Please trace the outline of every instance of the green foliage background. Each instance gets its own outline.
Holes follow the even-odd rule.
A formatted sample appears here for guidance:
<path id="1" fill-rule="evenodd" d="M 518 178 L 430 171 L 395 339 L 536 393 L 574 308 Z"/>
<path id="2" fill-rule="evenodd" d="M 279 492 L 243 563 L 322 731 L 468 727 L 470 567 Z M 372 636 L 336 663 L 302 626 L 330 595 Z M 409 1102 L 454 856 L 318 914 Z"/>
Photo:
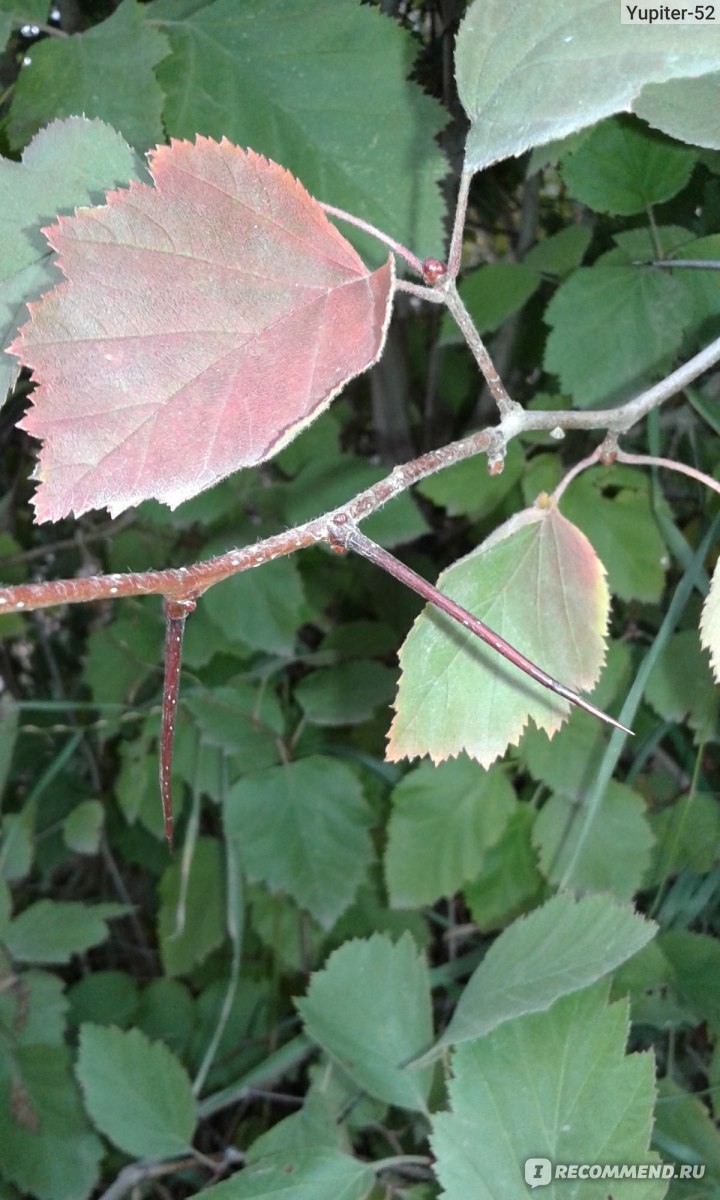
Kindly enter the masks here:
<path id="1" fill-rule="evenodd" d="M 383 761 L 400 645 L 419 609 L 415 599 L 364 561 L 313 549 L 236 577 L 210 592 L 188 624 L 174 766 L 178 851 L 167 858 L 156 783 L 163 630 L 159 603 L 150 598 L 1 618 L 0 784 L 4 784 L 0 849 L 0 1197 L 79 1200 L 122 1179 L 148 1196 L 190 1196 L 244 1162 L 212 1195 L 310 1200 L 522 1196 L 522 1160 L 538 1153 L 561 1161 L 705 1163 L 704 1179 L 671 1182 L 670 1197 L 711 1197 L 720 1190 L 718 945 L 720 903 L 717 692 L 696 629 L 716 550 L 697 551 L 714 523 L 718 504 L 687 478 L 610 465 L 579 476 L 563 498 L 562 512 L 587 534 L 605 565 L 614 601 L 608 659 L 593 701 L 614 712 L 633 694 L 635 738 L 617 762 L 603 726 L 576 712 L 552 741 L 533 728 L 488 771 L 463 756 L 440 765 Z M 11 160 L 53 119 L 83 112 L 116 127 L 139 155 L 165 136 L 224 135 L 284 163 L 315 195 L 375 223 L 422 256 L 444 254 L 451 173 L 459 167 L 465 130 L 450 63 L 462 2 L 361 5 L 351 0 L 167 0 L 60 6 L 68 39 L 46 31 L 44 3 L 1 0 L 2 152 Z M 652 269 L 660 255 L 720 261 L 720 152 L 660 135 L 634 116 L 611 117 L 565 143 L 484 171 L 471 196 L 461 291 L 514 397 L 538 407 L 595 407 L 626 399 L 719 333 L 720 271 Z M 234 477 L 171 513 L 152 502 L 111 523 L 98 514 L 50 529 L 30 523 L 32 445 L 13 428 L 27 401 L 23 377 L 2 412 L 0 535 L 3 582 L 176 565 L 273 533 L 342 503 L 399 462 L 490 422 L 493 412 L 467 351 L 436 312 L 400 302 L 383 362 L 272 463 Z M 433 476 L 362 526 L 432 580 L 593 448 L 592 437 L 530 435 L 512 444 L 503 475 L 490 478 L 476 459 Z M 625 440 L 626 448 L 678 458 L 720 478 L 718 377 L 694 385 Z M 52 188 L 60 167 L 50 161 L 27 217 L 34 232 L 67 201 Z M 34 264 L 39 292 L 52 282 L 35 233 L 3 279 L 2 304 L 12 305 L 12 273 Z M 91 198 L 143 168 L 120 158 L 111 177 L 85 180 Z M 618 1184 L 613 1197 L 662 1197 L 667 1181 Z M 589 1182 L 544 1194 L 600 1198 L 601 1184 Z"/>

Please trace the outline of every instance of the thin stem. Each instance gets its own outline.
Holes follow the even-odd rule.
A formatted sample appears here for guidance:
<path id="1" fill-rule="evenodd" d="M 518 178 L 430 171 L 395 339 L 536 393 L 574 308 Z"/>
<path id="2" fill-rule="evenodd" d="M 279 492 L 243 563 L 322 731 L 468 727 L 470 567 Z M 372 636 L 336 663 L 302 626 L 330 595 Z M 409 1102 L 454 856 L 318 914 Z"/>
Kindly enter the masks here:
<path id="1" fill-rule="evenodd" d="M 169 850 L 173 849 L 173 819 L 171 785 L 172 752 L 178 696 L 183 637 L 186 619 L 195 607 L 194 599 L 178 601 L 166 597 L 164 604 L 166 623 L 165 648 L 165 661 L 159 759 L 160 785 L 165 832 Z"/>
<path id="2" fill-rule="evenodd" d="M 365 536 L 342 513 L 328 526 L 331 542 L 361 555 L 396 578 L 478 637 L 503 657 L 534 680 L 551 691 L 625 733 L 632 734 L 630 730 L 545 672 L 476 617 L 432 585 L 399 560 Z"/>
<path id="3" fill-rule="evenodd" d="M 446 304 L 445 294 L 436 288 L 418 284 L 400 279 L 396 279 L 395 284 L 395 291 L 399 291 L 407 293 L 427 302 L 439 304 Z"/>
<path id="4" fill-rule="evenodd" d="M 690 477 L 720 494 L 720 482 L 703 472 L 683 463 L 652 455 L 636 455 L 618 449 L 615 456 L 617 461 L 625 464 L 654 467 L 659 467 L 675 471 Z"/>
<path id="5" fill-rule="evenodd" d="M 226 1108 L 242 1102 L 257 1086 L 268 1086 L 295 1070 L 312 1054 L 318 1049 L 304 1034 L 298 1034 L 290 1041 L 269 1055 L 265 1060 L 249 1070 L 244 1076 L 217 1092 L 198 1102 L 198 1120 L 205 1120 Z"/>
<path id="6" fill-rule="evenodd" d="M 651 203 L 646 206 L 646 213 L 648 218 L 649 228 L 651 238 L 657 259 L 659 260 L 663 258 L 663 249 L 661 244 L 655 219 L 654 210 Z"/>
<path id="7" fill-rule="evenodd" d="M 720 337 L 718 337 L 695 356 L 657 384 L 648 389 L 637 397 L 614 410 L 604 410 L 612 415 L 612 419 L 607 426 L 619 433 L 625 432 L 650 411 L 681 390 L 710 367 L 720 361 Z"/>
<path id="8" fill-rule="evenodd" d="M 462 171 L 460 178 L 448 260 L 448 277 L 452 282 L 456 279 L 459 273 L 461 262 L 462 246 L 470 186 L 473 178 L 473 171 Z"/>
<path id="9" fill-rule="evenodd" d="M 201 1064 L 193 1082 L 193 1094 L 197 1097 L 201 1092 L 214 1061 L 230 1016 L 239 985 L 245 910 L 242 877 L 238 861 L 236 847 L 231 837 L 225 837 L 226 888 L 226 927 L 232 949 L 229 975 L 221 1009 L 214 1029 Z M 227 762 L 223 755 L 220 767 L 221 774 L 220 807 L 225 810 L 228 789 Z"/>
<path id="10" fill-rule="evenodd" d="M 446 305 L 459 327 L 476 361 L 492 395 L 496 402 L 501 418 L 520 407 L 511 400 L 473 321 L 458 293 L 452 278 L 444 289 L 445 301 Z"/>
<path id="11" fill-rule="evenodd" d="M 678 259 L 664 259 L 645 262 L 638 261 L 633 264 L 638 266 L 658 268 L 688 268 L 720 270 L 720 260 Z"/>
<path id="12" fill-rule="evenodd" d="M 401 1169 L 405 1166 L 413 1166 L 430 1167 L 433 1161 L 430 1157 L 419 1155 L 406 1155 L 400 1154 L 380 1160 L 371 1163 L 373 1171 L 377 1174 L 383 1171 L 395 1169 Z"/>
<path id="13" fill-rule="evenodd" d="M 319 202 L 325 213 L 354 225 L 383 243 L 389 247 L 403 258 L 421 278 L 423 274 L 421 261 L 408 249 L 403 245 L 371 224 L 344 210 L 323 202 Z"/>
<path id="14" fill-rule="evenodd" d="M 553 500 L 557 503 L 570 483 L 581 473 L 601 460 L 604 452 L 602 445 L 568 471 L 558 484 L 552 493 Z"/>

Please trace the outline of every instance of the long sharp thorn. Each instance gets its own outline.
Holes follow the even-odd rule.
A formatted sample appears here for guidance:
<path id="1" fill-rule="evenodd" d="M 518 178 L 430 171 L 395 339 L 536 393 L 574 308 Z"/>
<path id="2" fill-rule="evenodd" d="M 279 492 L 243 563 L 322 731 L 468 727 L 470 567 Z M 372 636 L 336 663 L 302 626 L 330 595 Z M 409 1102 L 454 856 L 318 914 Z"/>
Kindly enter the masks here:
<path id="1" fill-rule="evenodd" d="M 171 783 L 172 755 L 179 686 L 183 636 L 187 617 L 195 608 L 195 600 L 178 601 L 165 596 L 164 603 L 165 623 L 165 654 L 160 743 L 160 788 L 166 839 L 171 853 L 173 848 L 173 817 Z"/>
<path id="2" fill-rule="evenodd" d="M 548 674 L 467 610 L 445 595 L 415 572 L 364 535 L 345 514 L 338 514 L 337 518 L 328 525 L 330 544 L 356 552 L 393 576 L 473 633 L 503 657 L 546 688 L 603 721 L 632 736 L 632 731 Z"/>

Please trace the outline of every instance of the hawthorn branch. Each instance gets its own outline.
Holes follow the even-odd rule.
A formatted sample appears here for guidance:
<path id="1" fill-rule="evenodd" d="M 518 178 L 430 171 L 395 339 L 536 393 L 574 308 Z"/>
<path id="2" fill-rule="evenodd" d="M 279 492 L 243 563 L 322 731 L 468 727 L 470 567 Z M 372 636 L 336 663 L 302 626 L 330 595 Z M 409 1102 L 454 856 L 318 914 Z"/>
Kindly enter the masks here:
<path id="1" fill-rule="evenodd" d="M 445 288 L 445 303 L 461 331 L 466 342 L 474 357 L 492 395 L 496 402 L 501 418 L 515 411 L 523 413 L 523 408 L 511 399 L 478 332 L 474 323 L 457 290 L 454 280 L 450 279 Z"/>
<path id="2" fill-rule="evenodd" d="M 490 449 L 495 439 L 495 431 L 482 431 L 428 453 L 397 467 L 386 477 L 357 495 L 341 508 L 251 545 L 232 550 L 186 567 L 154 571 L 120 573 L 16 585 L 0 588 L 0 611 L 30 611 L 41 607 L 141 595 L 160 595 L 178 603 L 195 600 L 213 585 L 233 575 L 304 548 L 328 540 L 328 524 L 337 511 L 341 511 L 354 521 L 362 520 L 417 482 L 445 466 Z"/>
<path id="3" fill-rule="evenodd" d="M 312 545 L 330 541 L 329 526 L 340 512 L 353 521 L 360 521 L 421 480 L 448 466 L 481 453 L 487 453 L 491 465 L 501 460 L 506 445 L 513 438 L 528 431 L 603 430 L 610 434 L 609 443 L 720 360 L 720 337 L 663 380 L 617 408 L 601 410 L 529 411 L 514 403 L 497 424 L 395 467 L 391 473 L 340 507 L 310 521 L 255 543 L 185 567 L 155 571 L 119 573 L 0 587 L 0 612 L 28 611 L 57 605 L 155 594 L 179 603 L 194 600 L 221 580 Z"/>

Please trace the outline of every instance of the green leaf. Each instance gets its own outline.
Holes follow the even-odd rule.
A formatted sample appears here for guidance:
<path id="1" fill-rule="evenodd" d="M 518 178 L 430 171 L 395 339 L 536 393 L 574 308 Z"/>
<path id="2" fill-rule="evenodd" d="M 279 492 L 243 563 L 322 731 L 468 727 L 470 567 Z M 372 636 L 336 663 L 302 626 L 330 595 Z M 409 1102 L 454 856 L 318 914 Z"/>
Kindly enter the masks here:
<path id="1" fill-rule="evenodd" d="M 285 893 L 271 893 L 259 884 L 247 886 L 245 893 L 250 912 L 250 920 L 252 928 L 276 960 L 288 971 L 307 974 L 309 970 L 321 960 L 325 934 L 319 924 L 303 911 Z"/>
<path id="2" fill-rule="evenodd" d="M 14 986 L 6 988 L 0 995 L 0 1022 L 6 1030 L 12 1030 L 13 1038 L 21 1045 L 59 1045 L 63 1041 L 68 1003 L 64 993 L 64 980 L 49 972 L 29 969 L 16 978 Z"/>
<path id="3" fill-rule="evenodd" d="M 716 71 L 720 63 L 718 43 L 700 26 L 655 25 L 651 31 L 622 24 L 615 0 L 511 0 L 474 0 L 462 22 L 456 43 L 456 75 L 461 102 L 471 122 L 465 157 L 466 170 L 478 171 L 491 163 L 580 130 L 616 112 L 631 110 L 644 85 Z"/>
<path id="4" fill-rule="evenodd" d="M 6 694 L 0 697 L 0 801 L 9 775 L 19 724 L 19 711 L 13 696 Z"/>
<path id="5" fill-rule="evenodd" d="M 79 1089 L 72 1074 L 69 1051 L 65 1046 L 29 1045 L 17 1048 L 13 1055 L 0 1055 L 0 1172 L 24 1192 L 42 1200 L 86 1200 L 97 1182 L 99 1163 L 103 1153 L 102 1144 L 89 1127 L 82 1104 Z"/>
<path id="6" fill-rule="evenodd" d="M 251 648 L 282 656 L 293 656 L 298 626 L 305 620 L 305 600 L 300 574 L 296 563 L 287 557 L 263 563 L 262 569 L 245 571 L 231 577 L 209 591 L 203 601 L 213 622 L 230 641 L 238 641 Z"/>
<path id="7" fill-rule="evenodd" d="M 138 987 L 131 975 L 124 971 L 112 970 L 103 970 L 91 972 L 70 988 L 68 995 L 70 1006 L 69 1018 L 76 1027 L 88 1021 L 97 1024 L 110 1024 L 125 1027 L 133 1023 L 138 1005 Z"/>
<path id="8" fill-rule="evenodd" d="M 494 331 L 509 317 L 520 309 L 540 285 L 539 272 L 527 263 L 497 262 L 479 266 L 464 276 L 459 286 L 459 292 L 480 334 Z M 440 344 L 462 343 L 463 339 L 460 330 L 447 312 L 443 317 L 441 328 Z"/>
<path id="9" fill-rule="evenodd" d="M 676 1029 L 694 1025 L 696 1021 L 692 1007 L 683 1000 L 675 971 L 656 939 L 622 965 L 613 975 L 611 994 L 613 998 L 629 996 L 631 1003 L 631 1016 L 634 1024 L 649 1024 L 661 1029 Z"/>
<path id="10" fill-rule="evenodd" d="M 520 512 L 491 536 L 483 545 L 442 573 L 436 586 L 568 687 L 591 688 L 602 666 L 609 600 L 602 566 L 586 538 L 552 506 Z M 540 686 L 446 616 L 428 605 L 415 623 L 400 652 L 402 671 L 387 756 L 391 759 L 427 754 L 436 762 L 463 751 L 486 767 L 519 737 L 530 716 L 538 726 L 554 733 L 566 717 L 569 705 Z"/>
<path id="11" fill-rule="evenodd" d="M 369 937 L 375 932 L 389 934 L 395 941 L 406 932 L 410 932 L 419 949 L 426 949 L 431 941 L 428 927 L 422 912 L 416 909 L 390 909 L 379 877 L 381 872 L 376 869 L 371 872 L 370 880 L 362 885 L 350 909 L 342 916 L 330 935 L 337 944 L 354 937 Z"/>
<path id="12" fill-rule="evenodd" d="M 561 173 L 571 196 L 599 212 L 627 215 L 646 211 L 648 205 L 661 203 L 671 198 L 687 184 L 697 160 L 697 152 L 627 119 L 615 118 L 594 129 L 578 150 L 563 162 Z"/>
<path id="13" fill-rule="evenodd" d="M 205 986 L 195 1000 L 195 1023 L 183 1058 L 197 1071 L 204 1061 L 211 1041 L 215 1046 L 215 1064 L 208 1076 L 208 1086 L 210 1090 L 227 1083 L 232 1084 L 246 1072 L 264 1061 L 276 1028 L 274 1014 L 271 977 L 256 979 L 243 974 L 230 998 L 228 990 L 228 976 L 219 974 L 214 980 Z M 216 1045 L 218 1026 L 225 1023 L 219 1040 Z"/>
<path id="14" fill-rule="evenodd" d="M 360 723 L 370 718 L 380 705 L 388 706 L 394 694 L 397 672 L 380 663 L 361 659 L 353 662 L 340 664 L 316 671 L 302 679 L 295 689 L 294 695 L 309 722 L 323 726 L 337 726 Z"/>
<path id="15" fill-rule="evenodd" d="M 183 692 L 181 696 L 182 712 L 175 755 L 175 767 L 190 784 L 197 770 L 197 751 L 189 724 L 201 741 L 201 750 L 214 753 L 217 760 L 217 750 L 237 773 L 256 770 L 276 763 L 280 757 L 279 743 L 284 731 L 285 717 L 276 696 L 266 687 L 254 686 L 241 680 L 233 680 L 228 684 L 210 689 L 199 687 Z M 182 720 L 185 713 L 190 715 L 191 721 Z"/>
<path id="16" fill-rule="evenodd" d="M 367 828 L 374 821 L 356 774 L 336 760 L 316 755 L 244 777 L 230 789 L 225 810 L 226 836 L 238 839 L 240 855 L 249 881 L 265 883 L 270 890 L 287 892 L 325 927 L 329 929 L 350 904 L 372 861 L 373 852 Z"/>
<path id="17" fill-rule="evenodd" d="M 220 0 L 201 6 L 182 0 L 158 0 L 146 8 L 149 18 L 166 28 L 174 52 L 159 67 L 158 76 L 167 97 L 163 118 L 169 135 L 192 138 L 197 132 L 249 146 L 286 167 L 319 199 L 362 217 L 423 255 L 439 252 L 444 242 L 442 201 L 438 186 L 447 166 L 435 140 L 446 120 L 442 107 L 408 79 L 418 47 L 410 34 L 378 12 L 349 0 L 246 0 Z M 386 255 L 371 241 L 376 262 Z M 338 81 L 342 81 L 342 102 L 338 103 Z M 342 231 L 353 237 L 351 226 Z"/>
<path id="18" fill-rule="evenodd" d="M 589 833 L 584 833 L 585 809 L 581 802 L 568 796 L 554 795 L 546 802 L 537 818 L 533 833 L 533 843 L 539 853 L 540 868 L 550 883 L 558 883 L 564 878 L 568 863 L 573 862 L 572 877 L 566 884 L 584 892 L 608 892 L 620 899 L 630 899 L 640 888 L 649 863 L 654 839 L 651 827 L 645 814 L 645 804 L 642 796 L 626 785 L 611 780 L 596 812 Z M 575 850 L 581 836 L 583 842 L 576 861 Z"/>
<path id="19" fill-rule="evenodd" d="M 610 406 L 628 398 L 665 372 L 681 344 L 684 330 L 692 315 L 692 297 L 682 281 L 664 272 L 652 272 L 632 266 L 595 264 L 592 268 L 580 268 L 561 284 L 545 311 L 545 320 L 551 327 L 545 350 L 545 368 L 559 376 L 562 387 L 579 407 Z"/>
<path id="20" fill-rule="evenodd" d="M 442 1046 L 481 1037 L 505 1022 L 528 1013 L 544 1011 L 561 996 L 580 990 L 607 974 L 647 943 L 654 935 L 657 926 L 632 912 L 630 906 L 621 906 L 605 895 L 577 899 L 561 893 L 527 916 L 516 921 L 497 938 L 467 984 L 448 1027 L 437 1045 Z"/>
<path id="21" fill-rule="evenodd" d="M 35 847 L 35 827 L 37 812 L 37 805 L 31 798 L 19 812 L 6 814 L 2 821 L 2 840 L 0 844 L 0 878 L 7 880 L 18 880 L 26 877 L 31 869 Z"/>
<path id="22" fill-rule="evenodd" d="M 673 1196 L 697 1196 L 697 1200 L 716 1194 L 720 1183 L 720 1135 L 701 1099 L 688 1093 L 671 1078 L 666 1077 L 659 1081 L 658 1089 L 659 1093 L 652 1143 L 662 1152 L 664 1157 L 681 1165 L 688 1164 L 704 1167 L 704 1172 L 695 1185 L 687 1184 L 687 1191 L 673 1192 Z"/>
<path id="23" fill-rule="evenodd" d="M 360 1088 L 392 1105 L 425 1111 L 433 1071 L 427 1068 L 404 1070 L 403 1065 L 426 1047 L 432 1036 L 432 1021 L 428 975 L 424 960 L 410 934 L 406 933 L 395 945 L 387 935 L 376 934 L 366 941 L 348 941 L 331 955 L 322 971 L 313 974 L 306 997 L 296 1002 L 308 1034 L 353 1078 Z"/>
<path id="24" fill-rule="evenodd" d="M 663 85 L 648 85 L 634 104 L 635 113 L 652 126 L 684 142 L 713 149 L 720 150 L 720 133 L 715 116 L 720 99 L 720 73 L 716 72 L 696 78 L 687 78 L 669 82 Z"/>
<path id="25" fill-rule="evenodd" d="M 85 1024 L 81 1027 L 76 1072 L 82 1088 L 86 1107 L 96 1126 L 122 1150 L 134 1157 L 168 1157 L 186 1151 L 190 1145 L 196 1122 L 196 1107 L 189 1077 L 180 1063 L 163 1043 L 150 1041 L 137 1029 L 126 1031 L 113 1027 Z"/>
<path id="26" fill-rule="evenodd" d="M 215 838 L 199 837 L 194 847 L 186 878 L 181 860 L 174 861 L 165 871 L 159 884 L 160 904 L 158 912 L 158 933 L 164 973 L 172 976 L 186 974 L 221 944 L 225 936 L 224 907 L 223 856 L 220 844 Z"/>
<path id="27" fill-rule="evenodd" d="M 662 648 L 645 688 L 645 698 L 664 720 L 679 724 L 686 718 L 691 728 L 706 737 L 710 732 L 717 712 L 717 690 L 710 670 L 706 653 L 701 648 L 696 629 L 675 632 Z"/>
<path id="28" fill-rule="evenodd" d="M 105 813 L 104 806 L 98 800 L 86 800 L 77 805 L 65 819 L 63 823 L 63 834 L 66 845 L 77 853 L 91 855 L 97 853 L 103 826 Z"/>
<path id="29" fill-rule="evenodd" d="M 38 296 L 61 276 L 53 266 L 50 249 L 39 227 L 55 219 L 56 214 L 71 211 L 76 206 L 100 201 L 104 190 L 138 177 L 142 172 L 141 163 L 119 134 L 101 122 L 76 117 L 53 123 L 39 132 L 24 152 L 21 163 L 0 159 L 0 350 L 8 346 L 25 314 L 24 303 Z M 17 377 L 19 365 L 6 354 L 0 352 L 0 404 Z"/>
<path id="30" fill-rule="evenodd" d="M 664 932 L 658 939 L 658 944 L 674 968 L 683 997 L 693 1006 L 698 1022 L 707 1021 L 713 1026 L 720 1027 L 720 997 L 716 984 L 720 973 L 720 945 L 712 936 L 680 929 L 672 929 Z"/>
<path id="31" fill-rule="evenodd" d="M 715 433 L 720 434 L 720 413 L 715 399 L 712 395 L 711 390 L 706 391 L 690 386 L 685 389 L 685 393 L 693 408 Z"/>
<path id="32" fill-rule="evenodd" d="M 109 624 L 96 627 L 88 638 L 82 678 L 89 688 L 93 699 L 98 703 L 126 703 L 134 697 L 142 681 L 152 672 L 156 672 L 161 661 L 164 631 L 157 608 L 141 603 L 135 606 L 131 604 L 119 611 Z"/>
<path id="33" fill-rule="evenodd" d="M 650 867 L 644 881 L 644 887 L 661 886 L 667 878 L 685 870 L 701 875 L 711 871 L 717 857 L 720 846 L 720 810 L 715 796 L 708 793 L 692 792 L 658 812 L 651 814 L 649 819 L 655 838 L 655 845 Z"/>
<path id="34" fill-rule="evenodd" d="M 451 896 L 477 875 L 486 850 L 499 841 L 516 804 L 513 789 L 502 770 L 492 767 L 487 773 L 466 757 L 438 765 L 423 764 L 411 771 L 392 792 L 393 808 L 389 823 L 385 868 L 390 901 L 395 908 L 433 904 L 442 897 Z"/>
<path id="35" fill-rule="evenodd" d="M 485 464 L 478 458 L 469 458 L 453 464 L 422 481 L 417 487 L 417 491 L 440 507 L 445 508 L 449 515 L 485 516 L 499 506 L 523 475 L 526 465 L 522 447 L 518 441 L 512 441 L 508 447 L 501 474 L 491 475 Z"/>
<path id="36" fill-rule="evenodd" d="M 309 1090 L 306 1095 L 302 1108 L 274 1125 L 252 1143 L 245 1158 L 249 1164 L 274 1154 L 286 1156 L 311 1149 L 342 1150 L 343 1133 L 337 1115 L 333 1110 L 327 1095 L 317 1090 Z"/>
<path id="37" fill-rule="evenodd" d="M 214 1200 L 274 1200 L 283 1196 L 287 1200 L 364 1200 L 374 1186 L 375 1178 L 371 1166 L 336 1150 L 318 1149 L 297 1150 L 293 1153 L 272 1155 L 248 1167 L 227 1181 L 205 1190 L 202 1196 Z"/>
<path id="38" fill-rule="evenodd" d="M 363 523 L 363 529 L 367 536 L 382 546 L 389 548 L 406 544 L 426 535 L 429 531 L 429 524 L 410 493 L 404 492 L 393 498 L 369 516 Z M 382 467 L 382 473 L 385 477 L 386 468 Z"/>
<path id="39" fill-rule="evenodd" d="M 48 7 L 46 0 L 0 0 L 0 53 L 4 49 L 13 29 L 28 24 L 38 24 L 46 20 Z"/>
<path id="40" fill-rule="evenodd" d="M 67 964 L 71 957 L 103 942 L 109 935 L 107 920 L 125 915 L 131 910 L 130 906 L 108 903 L 89 906 L 79 902 L 40 900 L 33 903 L 12 919 L 4 935 L 4 944 L 11 957 L 18 962 Z"/>
<path id="41" fill-rule="evenodd" d="M 100 118 L 116 128 L 130 144 L 143 150 L 165 139 L 161 116 L 163 95 L 153 69 L 169 52 L 169 42 L 145 17 L 148 8 L 134 0 L 123 0 L 110 17 L 80 34 L 47 38 L 33 46 L 16 83 L 7 126 L 11 145 L 18 150 L 44 125 L 54 119 L 81 113 L 90 118 Z"/>
<path id="42" fill-rule="evenodd" d="M 575 224 L 561 230 L 536 243 L 525 256 L 524 263 L 539 272 L 562 277 L 579 266 L 592 239 L 592 231 L 587 225 Z"/>
<path id="43" fill-rule="evenodd" d="M 457 1048 L 452 1057 L 453 1078 L 449 1086 L 451 1111 L 435 1115 L 431 1140 L 445 1200 L 508 1200 L 528 1194 L 523 1168 L 527 1160 L 549 1159 L 552 1164 L 660 1163 L 649 1150 L 655 1092 L 652 1054 L 623 1054 L 628 1032 L 627 1003 L 606 1004 L 607 985 L 601 983 L 558 1000 L 547 1012 L 514 1020 L 473 1043 Z M 557 1200 L 571 1196 L 581 1200 L 605 1200 L 611 1187 L 613 1200 L 661 1200 L 667 1185 L 661 1180 L 654 1182 L 588 1180 L 574 1183 L 558 1179 L 542 1189 L 542 1196 Z"/>
<path id="44" fill-rule="evenodd" d="M 717 266 L 710 265 L 706 268 L 694 268 L 678 272 L 693 301 L 693 319 L 687 335 L 692 344 L 703 344 L 717 332 L 718 318 L 720 314 L 720 271 Z M 720 235 L 714 234 L 697 239 L 691 238 L 683 242 L 669 257 L 685 258 L 717 264 L 720 260 Z M 620 236 L 615 239 L 620 243 Z"/>
<path id="45" fill-rule="evenodd" d="M 574 481 L 563 496 L 562 505 L 567 517 L 585 533 L 606 568 L 611 593 L 624 600 L 637 600 L 651 603 L 660 601 L 664 585 L 667 554 L 651 504 L 647 476 L 635 470 L 638 488 L 622 486 L 630 479 L 615 473 L 613 467 L 607 471 L 600 468 L 587 471 Z"/>
<path id="46" fill-rule="evenodd" d="M 8 883 L 4 880 L 0 880 L 0 940 L 3 939 L 11 918 L 12 908 L 12 895 Z"/>
<path id="47" fill-rule="evenodd" d="M 516 808 L 498 842 L 485 853 L 478 878 L 463 889 L 464 898 L 473 920 L 483 933 L 503 926 L 520 914 L 536 906 L 543 897 L 545 885 L 537 867 L 536 856 L 531 843 L 531 832 L 535 814 L 527 803 L 521 803 Z"/>
<path id="48" fill-rule="evenodd" d="M 152 1041 L 164 1041 L 178 1056 L 184 1051 L 193 1029 L 195 1018 L 195 1009 L 193 997 L 187 987 L 176 980 L 160 977 L 151 981 L 142 991 L 133 1023 Z"/>
<path id="49" fill-rule="evenodd" d="M 551 739 L 542 731 L 530 727 L 525 732 L 519 746 L 520 757 L 536 780 L 543 783 L 552 791 L 581 803 L 587 787 L 597 774 L 601 760 L 607 748 L 607 734 L 600 722 L 588 722 L 582 713 L 574 711 L 565 725 Z M 606 711 L 616 711 L 618 696 L 622 701 L 632 676 L 633 666 L 627 643 L 610 641 L 607 658 L 600 679 L 591 694 L 594 705 Z"/>

